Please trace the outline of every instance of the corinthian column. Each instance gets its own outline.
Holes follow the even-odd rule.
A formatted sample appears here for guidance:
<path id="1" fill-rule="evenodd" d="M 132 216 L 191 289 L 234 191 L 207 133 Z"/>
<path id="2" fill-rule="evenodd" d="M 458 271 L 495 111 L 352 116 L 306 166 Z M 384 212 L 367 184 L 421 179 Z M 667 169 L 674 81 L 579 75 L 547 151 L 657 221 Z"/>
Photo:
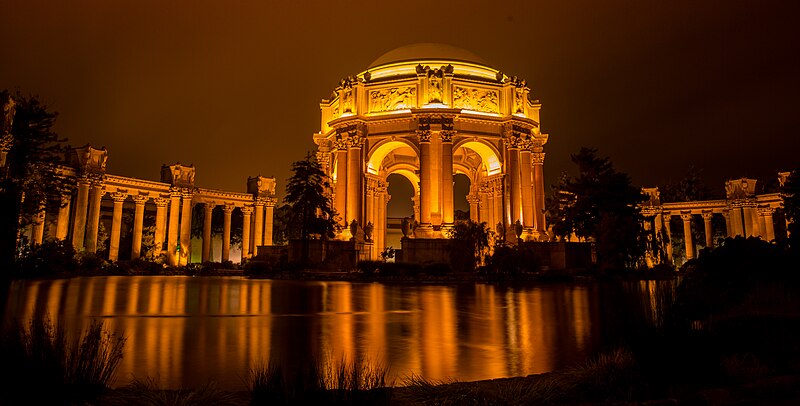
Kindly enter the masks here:
<path id="1" fill-rule="evenodd" d="M 713 231 L 712 222 L 713 212 L 703 212 L 702 215 L 704 221 L 705 239 L 705 244 L 707 248 L 713 248 L 714 243 L 713 242 Z"/>
<path id="2" fill-rule="evenodd" d="M 231 223 L 232 212 L 234 208 L 234 204 L 227 203 L 222 207 L 224 216 L 223 230 L 222 243 L 222 262 L 229 261 L 230 259 L 230 245 Z"/>
<path id="3" fill-rule="evenodd" d="M 86 226 L 89 190 L 90 184 L 89 180 L 85 178 L 81 178 L 78 182 L 78 187 L 73 225 L 72 243 L 77 252 L 84 248 L 84 241 Z"/>
<path id="4" fill-rule="evenodd" d="M 170 266 L 176 266 L 179 264 L 178 255 L 178 231 L 180 216 L 179 212 L 180 210 L 180 203 L 181 193 L 178 189 L 171 191 L 170 198 L 170 202 L 168 226 L 168 238 L 167 242 L 168 262 Z"/>
<path id="5" fill-rule="evenodd" d="M 347 215 L 346 219 L 348 224 L 354 220 L 358 222 L 359 226 L 363 227 L 360 211 L 361 207 L 362 194 L 361 187 L 361 146 L 363 139 L 357 135 L 348 137 L 348 148 L 347 159 L 348 163 L 347 170 L 347 205 L 346 209 Z"/>
<path id="6" fill-rule="evenodd" d="M 100 182 L 94 182 L 92 185 L 91 190 L 89 210 L 89 215 L 86 239 L 86 251 L 92 253 L 96 252 L 98 235 L 101 203 L 101 199 L 104 193 L 103 188 L 103 184 Z"/>
<path id="7" fill-rule="evenodd" d="M 118 260 L 119 247 L 121 230 L 121 225 L 122 213 L 124 201 L 127 197 L 127 193 L 117 191 L 110 194 L 113 201 L 113 212 L 112 223 L 109 247 L 109 260 L 114 261 Z"/>
<path id="8" fill-rule="evenodd" d="M 348 218 L 346 213 L 347 203 L 347 142 L 344 140 L 338 140 L 335 142 L 336 150 L 336 181 L 335 188 L 334 207 L 338 216 L 340 216 L 342 223 L 346 223 Z M 341 224 L 345 226 L 347 224 Z"/>
<path id="9" fill-rule="evenodd" d="M 526 229 L 524 233 L 529 234 L 533 229 L 534 224 L 533 215 L 533 177 L 531 159 L 531 152 L 527 143 L 519 150 L 520 178 L 522 213 L 522 223 Z"/>
<path id="10" fill-rule="evenodd" d="M 517 221 L 522 221 L 521 216 L 521 196 L 520 181 L 521 181 L 519 165 L 519 150 L 518 146 L 519 140 L 517 137 L 512 137 L 507 139 L 508 142 L 507 147 L 508 154 L 507 173 L 510 177 L 509 181 L 510 193 L 510 222 L 513 226 Z"/>
<path id="11" fill-rule="evenodd" d="M 154 238 L 154 257 L 157 258 L 161 255 L 165 238 L 166 213 L 168 204 L 170 200 L 164 197 L 158 197 L 153 200 L 156 205 L 156 216 Z"/>
<path id="12" fill-rule="evenodd" d="M 254 221 L 254 231 L 253 252 L 257 255 L 257 247 L 262 245 L 264 217 L 264 208 L 265 202 L 260 198 L 256 198 L 254 205 L 255 210 Z"/>
<path id="13" fill-rule="evenodd" d="M 58 240 L 64 240 L 67 238 L 69 226 L 69 218 L 71 195 L 67 194 L 61 196 L 60 200 L 60 204 L 58 214 L 56 232 L 55 238 Z"/>
<path id="14" fill-rule="evenodd" d="M 442 145 L 441 175 L 442 183 L 442 223 L 451 227 L 454 222 L 453 171 L 453 148 L 452 139 L 455 134 L 455 130 L 442 130 L 440 133 Z"/>
<path id="15" fill-rule="evenodd" d="M 545 154 L 542 150 L 542 146 L 535 146 L 531 155 L 533 170 L 533 182 L 534 194 L 533 201 L 534 227 L 540 236 L 547 232 L 547 228 L 545 214 L 545 196 L 544 187 L 543 164 L 545 158 Z"/>
<path id="16" fill-rule="evenodd" d="M 263 245 L 272 245 L 273 243 L 274 212 L 274 207 L 276 203 L 276 199 L 273 197 L 268 197 L 265 202 L 264 229 Z"/>
<path id="17" fill-rule="evenodd" d="M 213 210 L 215 206 L 214 202 L 205 202 L 204 207 L 204 221 L 201 258 L 202 262 L 206 262 L 211 261 L 211 253 L 212 235 L 211 237 L 212 226 Z"/>
<path id="18" fill-rule="evenodd" d="M 192 192 L 184 192 L 182 195 L 182 203 L 180 233 L 180 244 L 181 248 L 180 259 L 181 265 L 187 265 L 191 257 L 190 255 L 191 237 L 191 206 Z"/>
<path id="19" fill-rule="evenodd" d="M 774 225 L 773 216 L 774 209 L 770 207 L 766 207 L 764 208 L 759 208 L 758 211 L 762 225 L 761 227 L 764 231 L 764 239 L 769 242 L 775 239 Z"/>
<path id="20" fill-rule="evenodd" d="M 694 252 L 694 246 L 692 234 L 691 229 L 691 223 L 692 217 L 691 213 L 681 213 L 681 217 L 683 221 L 684 235 L 686 255 L 687 261 L 695 257 Z"/>
<path id="21" fill-rule="evenodd" d="M 431 133 L 429 130 L 418 130 L 417 134 L 419 138 L 420 148 L 420 185 L 419 189 L 420 201 L 420 223 L 418 229 L 422 237 L 430 237 L 432 232 L 431 223 L 431 213 L 433 208 L 431 207 L 432 197 L 432 168 L 430 143 Z"/>
<path id="22" fill-rule="evenodd" d="M 135 195 L 133 198 L 135 205 L 134 223 L 131 253 L 131 259 L 136 259 L 140 257 L 141 253 L 141 247 L 143 227 L 144 211 L 146 202 L 150 198 L 146 195 Z"/>
<path id="23" fill-rule="evenodd" d="M 244 263 L 244 259 L 250 258 L 250 236 L 251 232 L 250 228 L 251 222 L 251 216 L 253 212 L 253 206 L 245 206 L 241 208 L 243 216 L 242 241 L 242 254 L 241 263 Z"/>

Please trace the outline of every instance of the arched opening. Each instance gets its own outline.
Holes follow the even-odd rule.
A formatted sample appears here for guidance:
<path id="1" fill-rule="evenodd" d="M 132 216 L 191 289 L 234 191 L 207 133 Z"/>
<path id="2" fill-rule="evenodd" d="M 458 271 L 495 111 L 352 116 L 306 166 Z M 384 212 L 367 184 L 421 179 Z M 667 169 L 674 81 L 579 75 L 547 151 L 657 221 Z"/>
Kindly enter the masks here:
<path id="1" fill-rule="evenodd" d="M 482 175 L 489 176 L 494 175 L 502 172 L 502 166 L 499 157 L 499 152 L 492 146 L 486 143 L 479 141 L 465 141 L 454 146 L 454 154 L 459 154 L 462 148 L 470 150 L 478 155 L 485 171 Z"/>
<path id="2" fill-rule="evenodd" d="M 387 193 L 391 198 L 387 205 L 386 234 L 385 247 L 392 247 L 396 249 L 401 249 L 400 241 L 403 236 L 401 227 L 403 218 L 414 216 L 414 199 L 416 195 L 415 189 L 410 180 L 401 173 L 392 173 L 387 178 Z"/>
<path id="3" fill-rule="evenodd" d="M 470 192 L 471 183 L 469 178 L 466 174 L 458 173 L 453 178 L 453 193 L 454 203 L 453 212 L 455 221 L 465 221 L 471 218 L 469 217 L 474 214 L 470 213 L 470 206 L 467 198 Z"/>

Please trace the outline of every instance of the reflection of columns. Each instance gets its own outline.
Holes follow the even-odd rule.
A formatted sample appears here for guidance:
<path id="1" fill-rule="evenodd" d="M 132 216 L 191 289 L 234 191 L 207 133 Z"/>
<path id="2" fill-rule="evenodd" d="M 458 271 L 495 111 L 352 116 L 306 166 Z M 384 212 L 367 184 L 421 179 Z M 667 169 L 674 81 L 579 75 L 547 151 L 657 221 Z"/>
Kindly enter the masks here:
<path id="1" fill-rule="evenodd" d="M 46 212 L 46 206 L 43 201 L 39 208 L 39 211 L 35 215 L 33 225 L 33 234 L 32 239 L 34 244 L 41 244 L 43 240 L 45 224 Z"/>
<path id="2" fill-rule="evenodd" d="M 669 262 L 672 263 L 673 261 L 673 250 L 670 225 L 671 225 L 671 214 L 664 214 L 662 216 L 666 234 L 667 239 L 666 244 L 667 257 Z"/>
<path id="3" fill-rule="evenodd" d="M 56 231 L 55 239 L 62 240 L 66 239 L 68 234 L 69 224 L 69 219 L 70 205 L 71 195 L 62 195 L 60 199 L 60 204 L 58 212 Z"/>
<path id="4" fill-rule="evenodd" d="M 85 247 L 87 252 L 94 253 L 97 249 L 101 203 L 101 199 L 104 193 L 102 183 L 98 182 L 93 182 L 91 189 L 88 222 Z"/>
<path id="5" fill-rule="evenodd" d="M 170 203 L 168 225 L 168 237 L 167 241 L 168 263 L 169 265 L 174 266 L 178 265 L 177 246 L 178 248 L 178 234 L 180 202 L 181 194 L 179 190 L 173 190 L 170 195 Z"/>
<path id="6" fill-rule="evenodd" d="M 703 212 L 702 215 L 704 223 L 705 237 L 705 244 L 706 248 L 713 248 L 714 244 L 713 239 L 713 231 L 712 222 L 713 212 Z"/>
<path id="7" fill-rule="evenodd" d="M 90 183 L 87 179 L 83 178 L 78 181 L 78 187 L 73 225 L 72 244 L 78 252 L 84 248 L 84 239 L 86 227 L 88 199 Z"/>
<path id="8" fill-rule="evenodd" d="M 180 257 L 180 261 L 181 265 L 187 265 L 190 259 L 191 225 L 191 205 L 192 193 L 187 191 L 182 194 L 182 204 L 180 232 L 180 244 L 181 248 Z"/>
<path id="9" fill-rule="evenodd" d="M 154 238 L 154 259 L 161 255 L 162 250 L 165 237 L 165 231 L 167 204 L 169 203 L 169 199 L 162 197 L 153 198 L 156 205 L 156 216 Z"/>
<path id="10" fill-rule="evenodd" d="M 347 172 L 347 201 L 346 205 L 347 221 L 349 225 L 353 220 L 357 221 L 359 226 L 363 227 L 363 220 L 361 217 L 361 210 L 362 190 L 361 179 L 362 175 L 361 170 L 361 143 L 363 139 L 356 135 L 351 135 L 348 140 L 347 161 L 348 159 Z"/>
<path id="11" fill-rule="evenodd" d="M 140 257 L 141 253 L 141 247 L 143 227 L 144 211 L 146 202 L 150 198 L 146 195 L 135 195 L 133 198 L 135 204 L 135 208 L 133 232 L 133 237 L 131 253 L 131 259 L 136 259 Z"/>
<path id="12" fill-rule="evenodd" d="M 420 201 L 420 213 L 419 228 L 424 237 L 429 237 L 431 232 L 431 213 L 433 208 L 431 207 L 432 197 L 432 187 L 431 183 L 432 177 L 431 147 L 430 142 L 431 132 L 428 130 L 420 130 L 416 132 L 419 137 L 420 147 L 420 185 L 419 189 Z"/>
<path id="13" fill-rule="evenodd" d="M 212 260 L 211 255 L 212 235 L 211 237 L 212 226 L 213 210 L 215 206 L 215 202 L 205 202 L 204 207 L 204 213 L 203 232 L 202 243 L 201 262 L 207 262 Z"/>
<path id="14" fill-rule="evenodd" d="M 454 199 L 453 195 L 454 191 L 453 178 L 453 149 L 452 138 L 455 134 L 455 130 L 440 130 L 442 152 L 441 154 L 442 158 L 441 162 L 442 196 L 442 224 L 452 225 L 454 222 Z"/>
<path id="15" fill-rule="evenodd" d="M 762 236 L 767 241 L 771 241 L 775 239 L 773 216 L 774 209 L 770 207 L 766 207 L 764 208 L 759 208 L 758 212 L 762 226 L 761 228 L 764 232 Z"/>
<path id="16" fill-rule="evenodd" d="M 681 218 L 683 221 L 684 234 L 686 257 L 687 260 L 693 259 L 695 257 L 694 252 L 694 246 L 691 229 L 691 223 L 692 217 L 691 213 L 681 213 Z"/>
<path id="17" fill-rule="evenodd" d="M 533 177 L 534 198 L 533 199 L 534 204 L 533 208 L 534 214 L 534 221 L 535 229 L 541 234 L 545 233 L 547 230 L 545 215 L 545 195 L 544 188 L 543 165 L 545 154 L 546 153 L 540 152 L 542 147 L 540 146 L 534 149 L 535 152 L 532 155 Z"/>
<path id="18" fill-rule="evenodd" d="M 263 245 L 272 245 L 273 241 L 273 234 L 274 212 L 274 207 L 276 203 L 276 199 L 271 197 L 266 199 L 265 206 L 264 222 L 263 239 Z"/>
<path id="19" fill-rule="evenodd" d="M 109 248 L 109 261 L 115 261 L 118 259 L 121 228 L 122 213 L 124 201 L 128 194 L 118 191 L 112 193 L 110 195 L 113 200 L 113 212 Z"/>
<path id="20" fill-rule="evenodd" d="M 260 198 L 256 198 L 254 205 L 255 214 L 254 217 L 254 230 L 253 247 L 253 251 L 257 256 L 257 247 L 262 246 L 263 231 L 264 215 L 264 208 L 265 202 Z"/>
<path id="21" fill-rule="evenodd" d="M 526 146 L 519 151 L 520 178 L 522 210 L 522 222 L 526 229 L 531 230 L 534 224 L 533 215 L 533 176 L 531 162 L 531 151 Z"/>
<path id="22" fill-rule="evenodd" d="M 231 223 L 232 212 L 234 208 L 234 204 L 227 203 L 222 207 L 224 216 L 223 230 L 222 243 L 222 262 L 229 261 L 230 253 L 230 245 Z"/>
<path id="23" fill-rule="evenodd" d="M 338 140 L 336 143 L 337 152 L 336 153 L 336 177 L 335 192 L 334 207 L 338 216 L 341 218 L 341 222 L 346 223 L 347 219 L 346 207 L 347 197 L 347 150 L 346 141 L 342 140 Z"/>
<path id="24" fill-rule="evenodd" d="M 253 206 L 245 206 L 241 208 L 243 217 L 242 240 L 242 258 L 241 262 L 243 263 L 245 259 L 250 258 L 250 234 L 251 216 L 253 212 Z"/>

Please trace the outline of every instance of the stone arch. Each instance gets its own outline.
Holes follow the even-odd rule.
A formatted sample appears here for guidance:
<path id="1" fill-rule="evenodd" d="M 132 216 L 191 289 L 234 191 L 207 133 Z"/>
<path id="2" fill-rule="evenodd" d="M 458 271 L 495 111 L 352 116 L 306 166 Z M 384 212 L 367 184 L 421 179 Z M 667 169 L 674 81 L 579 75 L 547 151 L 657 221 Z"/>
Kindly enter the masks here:
<path id="1" fill-rule="evenodd" d="M 387 138 L 377 143 L 369 150 L 366 168 L 368 173 L 375 174 L 379 173 L 384 158 L 391 152 L 400 148 L 410 148 L 414 153 L 417 158 L 420 155 L 417 146 L 407 139 L 401 138 Z"/>
<path id="2" fill-rule="evenodd" d="M 453 150 L 454 152 L 463 147 L 471 150 L 480 155 L 486 171 L 486 176 L 502 173 L 502 165 L 500 157 L 501 155 L 494 145 L 480 139 L 474 138 L 468 139 L 455 143 Z"/>
<path id="3" fill-rule="evenodd" d="M 396 174 L 400 175 L 404 177 L 412 184 L 414 191 L 415 196 L 419 196 L 419 184 L 420 180 L 419 176 L 416 172 L 417 168 L 407 164 L 397 164 L 385 169 L 387 170 L 385 172 L 382 176 L 382 180 L 388 183 L 388 176 L 392 174 Z"/>

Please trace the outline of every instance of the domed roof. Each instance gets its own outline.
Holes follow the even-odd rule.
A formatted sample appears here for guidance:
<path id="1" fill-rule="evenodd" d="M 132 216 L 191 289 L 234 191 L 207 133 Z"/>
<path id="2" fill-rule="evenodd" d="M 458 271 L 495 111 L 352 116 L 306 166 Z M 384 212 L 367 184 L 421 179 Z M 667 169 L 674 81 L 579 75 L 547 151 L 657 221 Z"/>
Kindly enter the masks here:
<path id="1" fill-rule="evenodd" d="M 451 45 L 436 43 L 417 43 L 396 48 L 385 53 L 379 57 L 369 65 L 368 69 L 388 64 L 395 63 L 421 60 L 449 60 L 473 63 L 485 66 L 490 66 L 485 60 L 471 52 Z"/>

